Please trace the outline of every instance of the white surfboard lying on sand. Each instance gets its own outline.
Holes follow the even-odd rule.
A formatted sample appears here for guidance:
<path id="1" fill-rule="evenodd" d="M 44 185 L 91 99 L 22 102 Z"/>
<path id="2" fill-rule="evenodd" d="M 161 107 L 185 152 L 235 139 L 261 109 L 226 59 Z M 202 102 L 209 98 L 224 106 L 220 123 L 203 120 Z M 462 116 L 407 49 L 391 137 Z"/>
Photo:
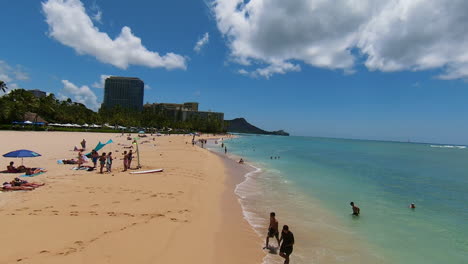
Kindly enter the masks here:
<path id="1" fill-rule="evenodd" d="M 163 172 L 163 169 L 154 169 L 152 170 L 141 171 L 133 172 L 129 172 L 132 174 L 145 174 L 152 173 Z"/>

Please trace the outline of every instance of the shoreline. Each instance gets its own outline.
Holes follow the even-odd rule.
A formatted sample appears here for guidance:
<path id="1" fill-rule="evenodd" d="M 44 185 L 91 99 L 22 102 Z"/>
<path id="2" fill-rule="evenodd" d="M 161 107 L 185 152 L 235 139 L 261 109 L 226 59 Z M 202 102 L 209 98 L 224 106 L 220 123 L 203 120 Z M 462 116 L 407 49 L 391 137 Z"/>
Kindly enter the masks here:
<path id="1" fill-rule="evenodd" d="M 22 192 L 0 193 L 1 201 L 8 201 L 0 204 L 0 222 L 2 226 L 19 228 L 8 228 L 2 233 L 0 263 L 101 263 L 185 263 L 189 262 L 204 263 L 261 263 L 262 252 L 257 246 L 258 237 L 244 218 L 231 182 L 238 170 L 232 171 L 225 161 L 211 152 L 191 145 L 189 136 L 177 135 L 157 137 L 153 143 L 150 137 L 140 139 L 140 146 L 142 170 L 158 168 L 164 168 L 164 173 L 134 175 L 121 171 L 121 148 L 131 142 L 117 135 L 71 132 L 30 132 L 20 133 L 0 131 L 0 138 L 9 139 L 3 144 L 5 152 L 23 148 L 36 151 L 43 156 L 23 161 L 26 166 L 39 166 L 47 168 L 48 172 L 33 178 L 21 178 L 33 182 L 46 182 L 45 186 L 32 191 Z M 70 170 L 73 165 L 61 165 L 56 163 L 57 159 L 74 157 L 73 147 L 85 137 L 89 147 L 111 139 L 115 142 L 99 152 L 113 151 L 114 159 L 113 173 L 104 173 Z M 19 160 L 0 157 L 1 166 L 12 160 L 19 166 Z M 19 175 L 0 174 L 0 180 L 7 181 Z M 137 161 L 135 157 L 133 168 Z"/>
<path id="2" fill-rule="evenodd" d="M 226 232 L 217 234 L 216 240 L 218 245 L 216 258 L 223 261 L 217 263 L 230 263 L 234 264 L 241 263 L 263 263 L 264 252 L 261 250 L 262 246 L 262 241 L 245 217 L 243 209 L 238 196 L 235 192 L 236 187 L 245 180 L 245 175 L 252 171 L 243 166 L 241 168 L 238 163 L 232 159 L 214 151 L 209 151 L 215 155 L 223 162 L 226 174 L 225 187 L 221 200 L 222 222 L 226 227 L 221 229 Z M 244 247 L 240 255 L 241 259 L 227 259 L 224 257 L 230 253 L 235 245 L 230 238 L 236 236 L 240 233 L 244 233 L 244 238 L 241 240 Z M 259 258 L 254 262 L 251 260 Z"/>
<path id="3" fill-rule="evenodd" d="M 360 238 L 350 229 L 341 229 L 343 225 L 317 198 L 305 196 L 297 191 L 293 185 L 289 185 L 285 179 L 278 178 L 278 171 L 270 169 L 267 164 L 259 164 L 254 160 L 244 156 L 243 159 L 248 161 L 243 165 L 253 168 L 245 171 L 241 181 L 236 184 L 235 192 L 242 209 L 244 217 L 249 223 L 250 228 L 261 238 L 266 232 L 268 225 L 268 215 L 270 211 L 276 212 L 281 225 L 286 224 L 293 228 L 298 244 L 295 248 L 291 260 L 295 263 L 308 263 L 313 260 L 322 263 L 339 263 L 339 259 L 346 260 L 347 263 L 387 263 L 372 252 L 372 245 Z M 275 241 L 270 238 L 270 244 L 274 246 L 270 252 L 263 251 L 264 257 L 262 263 L 284 263 L 278 255 Z M 234 164 L 238 165 L 237 160 L 242 157 L 232 151 L 226 156 L 222 153 L 218 153 L 214 144 L 213 152 Z M 311 207 L 315 213 L 312 215 L 308 214 Z M 284 186 L 283 190 L 277 187 Z M 263 248 L 264 239 L 261 243 Z"/>

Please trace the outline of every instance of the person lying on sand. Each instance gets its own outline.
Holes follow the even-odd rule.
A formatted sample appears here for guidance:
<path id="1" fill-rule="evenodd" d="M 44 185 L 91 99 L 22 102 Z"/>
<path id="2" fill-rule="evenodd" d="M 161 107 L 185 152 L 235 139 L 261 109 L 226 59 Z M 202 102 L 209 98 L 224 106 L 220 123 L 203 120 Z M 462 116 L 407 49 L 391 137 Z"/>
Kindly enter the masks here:
<path id="1" fill-rule="evenodd" d="M 45 183 L 38 183 L 34 182 L 30 183 L 28 181 L 19 179 L 20 178 L 15 178 L 14 180 L 10 182 L 11 185 L 17 187 L 21 186 L 28 187 L 33 187 L 35 188 L 40 187 L 45 185 Z"/>
<path id="2" fill-rule="evenodd" d="M 17 168 L 14 166 L 14 162 L 13 161 L 9 163 L 11 164 L 7 166 L 7 171 L 10 173 L 16 173 L 25 172 L 26 168 L 26 167 L 22 165 Z"/>
<path id="3" fill-rule="evenodd" d="M 26 173 L 24 174 L 28 175 L 32 175 L 43 172 L 46 172 L 46 170 L 42 168 L 27 168 L 26 171 Z"/>
<path id="4" fill-rule="evenodd" d="M 10 183 L 6 182 L 2 184 L 1 190 L 4 191 L 8 191 L 25 190 L 32 190 L 36 189 L 34 187 L 22 186 L 14 186 Z"/>
<path id="5" fill-rule="evenodd" d="M 62 160 L 63 164 L 77 164 L 78 162 L 77 160 L 73 159 L 64 159 Z"/>

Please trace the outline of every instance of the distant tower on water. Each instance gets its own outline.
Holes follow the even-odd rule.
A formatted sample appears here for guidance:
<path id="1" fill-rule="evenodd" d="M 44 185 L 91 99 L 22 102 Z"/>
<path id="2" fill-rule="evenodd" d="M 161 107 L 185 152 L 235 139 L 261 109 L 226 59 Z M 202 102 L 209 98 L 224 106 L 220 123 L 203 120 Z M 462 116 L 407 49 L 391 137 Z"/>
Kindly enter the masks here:
<path id="1" fill-rule="evenodd" d="M 104 100 L 103 105 L 102 103 L 103 108 L 112 108 L 115 106 L 119 105 L 123 108 L 130 109 L 138 111 L 142 111 L 143 107 L 144 89 L 144 82 L 138 78 L 126 77 L 121 77 L 111 76 L 105 80 Z"/>

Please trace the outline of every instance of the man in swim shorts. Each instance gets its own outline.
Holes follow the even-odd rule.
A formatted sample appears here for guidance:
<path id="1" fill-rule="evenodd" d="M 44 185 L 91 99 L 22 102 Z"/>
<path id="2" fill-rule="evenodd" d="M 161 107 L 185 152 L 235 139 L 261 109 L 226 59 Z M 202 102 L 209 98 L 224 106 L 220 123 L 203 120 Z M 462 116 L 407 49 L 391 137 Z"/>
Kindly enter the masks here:
<path id="1" fill-rule="evenodd" d="M 286 224 L 285 226 L 284 224 L 280 240 L 282 243 L 280 249 L 280 253 L 279 255 L 285 259 L 284 264 L 289 264 L 289 257 L 293 251 L 294 240 L 294 236 L 292 232 L 288 230 L 290 229 L 289 228 Z"/>
<path id="2" fill-rule="evenodd" d="M 280 245 L 279 235 L 278 226 L 278 222 L 275 217 L 275 213 L 271 211 L 270 216 L 270 222 L 266 239 L 266 245 L 264 248 L 264 249 L 268 249 L 269 247 L 269 238 L 272 237 L 276 237 L 277 243 L 278 241 L 278 248 Z"/>
<path id="3" fill-rule="evenodd" d="M 353 212 L 352 215 L 357 216 L 359 216 L 360 212 L 360 208 L 356 206 L 355 206 L 354 202 L 350 202 L 350 204 L 352 207 Z"/>

